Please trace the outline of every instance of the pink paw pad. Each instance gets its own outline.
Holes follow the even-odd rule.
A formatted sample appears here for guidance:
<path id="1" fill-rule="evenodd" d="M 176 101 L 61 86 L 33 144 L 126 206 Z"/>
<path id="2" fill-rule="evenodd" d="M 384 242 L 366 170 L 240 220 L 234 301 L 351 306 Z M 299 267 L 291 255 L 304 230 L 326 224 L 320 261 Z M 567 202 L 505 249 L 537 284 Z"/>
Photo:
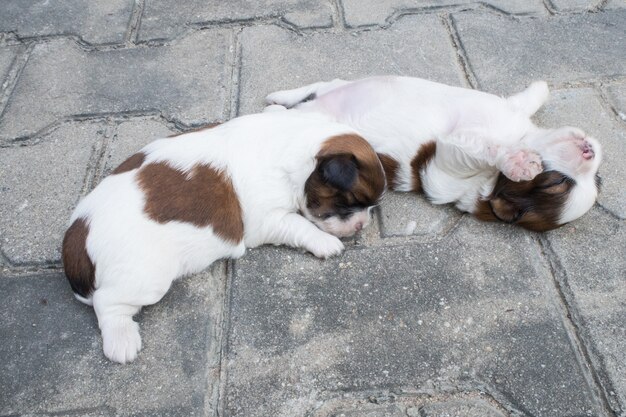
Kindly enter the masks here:
<path id="1" fill-rule="evenodd" d="M 518 182 L 531 180 L 544 170 L 543 169 L 540 155 L 534 152 L 525 150 L 520 150 L 511 155 L 506 162 L 502 170 L 503 174 L 512 180 Z"/>

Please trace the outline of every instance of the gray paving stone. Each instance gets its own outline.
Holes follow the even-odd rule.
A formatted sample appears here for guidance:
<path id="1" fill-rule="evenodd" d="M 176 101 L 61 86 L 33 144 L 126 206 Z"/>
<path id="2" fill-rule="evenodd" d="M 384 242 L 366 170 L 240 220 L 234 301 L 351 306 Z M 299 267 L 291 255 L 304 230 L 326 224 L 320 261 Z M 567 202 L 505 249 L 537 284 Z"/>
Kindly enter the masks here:
<path id="1" fill-rule="evenodd" d="M 608 1 L 604 7 L 605 10 L 608 10 L 620 8 L 626 8 L 626 1 L 622 0 L 608 0 Z"/>
<path id="2" fill-rule="evenodd" d="M 232 0 L 227 2 L 216 0 L 205 1 L 199 0 L 189 0 L 185 2 L 185 7 L 180 7 L 180 3 L 174 0 L 164 0 L 156 2 L 152 1 L 146 2 L 142 18 L 139 34 L 141 39 L 170 38 L 183 32 L 188 25 L 225 21 L 261 19 L 273 17 L 280 17 L 295 26 L 309 28 L 330 27 L 332 23 L 332 8 L 329 0 L 264 0 L 251 2 L 246 0 Z"/>
<path id="3" fill-rule="evenodd" d="M 550 19 L 514 18 L 489 13 L 467 12 L 453 15 L 454 22 L 473 71 L 482 89 L 503 94 L 508 94 L 520 90 L 534 80 L 543 79 L 555 85 L 573 81 L 594 79 L 626 73 L 626 48 L 622 48 L 626 41 L 626 10 L 616 10 L 607 12 L 556 16 Z"/>
<path id="4" fill-rule="evenodd" d="M 536 244 L 529 234 L 509 226 L 482 223 L 467 218 L 438 244 L 391 245 L 349 250 L 342 256 L 324 262 L 292 250 L 267 248 L 251 251 L 235 263 L 232 285 L 230 327 L 226 366 L 227 382 L 223 416 L 301 416 L 343 392 L 372 392 L 405 388 L 418 390 L 430 385 L 436 393 L 447 387 L 485 392 L 497 399 L 505 397 L 532 416 L 578 416 L 598 413 L 597 406 L 589 391 L 555 305 L 555 292 L 549 271 Z"/>
<path id="5" fill-rule="evenodd" d="M 422 415 L 416 414 L 416 416 L 422 417 L 505 417 L 504 414 L 485 401 L 467 400 L 451 400 L 427 405 L 422 408 Z"/>
<path id="6" fill-rule="evenodd" d="M 6 47 L 1 47 L 0 50 L 0 93 L 2 93 L 5 87 L 5 78 L 8 73 L 11 66 L 16 56 L 18 48 L 17 46 L 10 46 Z"/>
<path id="7" fill-rule="evenodd" d="M 157 139 L 169 136 L 176 131 L 167 127 L 162 121 L 154 119 L 138 119 L 120 123 L 116 128 L 112 139 L 108 145 L 104 165 L 104 171 L 103 175 L 107 175 L 128 157 L 136 152 L 149 143 Z"/>
<path id="8" fill-rule="evenodd" d="M 85 181 L 88 164 L 94 150 L 99 144 L 104 128 L 96 123 L 67 123 L 40 139 L 39 143 L 30 146 L 6 148 L 0 151 L 0 220 L 1 248 L 6 257 L 14 264 L 50 263 L 60 261 L 60 245 L 72 210 L 78 200 Z"/>
<path id="9" fill-rule="evenodd" d="M 56 35 L 77 35 L 87 42 L 96 44 L 109 43 L 123 43 L 133 8 L 134 0 L 109 0 L 101 2 L 95 1 L 72 0 L 56 1 L 22 0 L 3 0 L 2 5 L 2 13 L 0 13 L 0 32 L 13 32 L 20 37 L 30 37 Z"/>
<path id="10" fill-rule="evenodd" d="M 368 25 L 382 25 L 396 12 L 405 10 L 414 11 L 417 9 L 427 9 L 435 7 L 443 7 L 453 5 L 477 5 L 481 2 L 475 0 L 343 0 L 344 17 L 347 25 L 353 27 Z M 496 8 L 508 13 L 519 14 L 544 14 L 548 13 L 540 0 L 487 0 L 482 2 Z"/>
<path id="11" fill-rule="evenodd" d="M 342 417 L 405 417 L 406 415 L 404 411 L 399 407 L 392 405 L 387 405 L 385 406 L 375 406 L 370 410 L 363 410 L 340 412 L 333 414 L 333 416 Z"/>
<path id="12" fill-rule="evenodd" d="M 626 84 L 619 84 L 608 87 L 608 94 L 611 106 L 614 106 L 618 113 L 619 118 L 626 123 Z"/>
<path id="13" fill-rule="evenodd" d="M 578 12 L 590 9 L 596 6 L 598 2 L 590 0 L 550 0 L 551 5 L 558 11 L 565 11 L 569 12 L 576 11 Z"/>
<path id="14" fill-rule="evenodd" d="M 173 118 L 188 124 L 200 124 L 224 117 L 226 100 L 229 95 L 230 73 L 229 63 L 232 34 L 230 30 L 198 31 L 169 45 L 158 47 L 141 47 L 100 51 L 86 51 L 69 39 L 60 39 L 36 45 L 19 79 L 0 124 L 0 138 L 10 138 L 32 134 L 57 120 L 74 115 L 122 112 L 160 112 L 169 118 Z"/>
<path id="15" fill-rule="evenodd" d="M 436 237 L 441 235 L 451 228 L 461 218 L 461 213 L 452 206 L 436 206 L 428 202 L 424 196 L 413 193 L 390 193 L 386 194 L 380 207 L 382 236 L 386 237 L 395 236 L 406 236 L 415 235 L 423 237 Z"/>
<path id="16" fill-rule="evenodd" d="M 405 393 L 391 392 L 380 395 L 358 395 L 348 392 L 341 397 L 323 404 L 309 416 L 313 417 L 503 417 L 510 415 L 505 409 L 498 405 L 496 401 L 482 393 L 465 393 L 455 394 L 450 392 L 438 395 L 427 391 L 420 393 Z"/>
<path id="17" fill-rule="evenodd" d="M 0 332 L 3 338 L 0 349 L 0 415 L 49 412 L 58 415 L 75 415 L 69 410 L 77 410 L 78 415 L 212 416 L 216 397 L 217 367 L 221 343 L 220 328 L 224 295 L 224 267 L 219 263 L 213 270 L 177 281 L 162 301 L 145 309 L 136 319 L 141 325 L 143 348 L 137 360 L 129 365 L 112 364 L 102 355 L 101 339 L 93 309 L 76 301 L 62 273 L 49 273 L 16 277 L 4 276 L 0 278 L 0 293 L 12 295 L 4 299 L 0 306 Z"/>
<path id="18" fill-rule="evenodd" d="M 626 328 L 624 324 L 626 320 L 626 223 L 615 219 L 599 208 L 595 208 L 580 221 L 557 230 L 547 235 L 551 245 L 563 267 L 568 286 L 574 296 L 573 307 L 580 313 L 583 323 L 583 331 L 597 358 L 595 365 L 604 384 L 610 402 L 617 415 L 626 412 Z"/>
<path id="19" fill-rule="evenodd" d="M 537 113 L 538 124 L 542 126 L 553 127 L 572 125 L 579 127 L 600 141 L 603 147 L 603 163 L 600 169 L 603 185 L 598 200 L 601 205 L 622 219 L 626 219 L 626 192 L 624 188 L 626 181 L 626 162 L 623 157 L 626 153 L 626 126 L 615 119 L 602 105 L 599 98 L 592 89 L 582 89 L 553 91 L 550 99 L 546 106 Z"/>
<path id="20" fill-rule="evenodd" d="M 455 53 L 445 29 L 436 15 L 405 17 L 389 29 L 356 33 L 341 32 L 337 33 L 315 33 L 299 35 L 275 26 L 266 26 L 246 28 L 241 35 L 242 51 L 242 65 L 240 85 L 240 115 L 260 111 L 264 106 L 264 97 L 272 91 L 298 87 L 308 83 L 336 78 L 353 79 L 379 74 L 394 74 L 418 76 L 460 86 L 462 78 L 456 63 Z"/>
<path id="21" fill-rule="evenodd" d="M 81 417 L 113 417 L 116 415 L 114 410 L 108 407 L 97 407 L 93 408 L 74 410 L 64 410 L 59 413 L 31 413 L 19 414 L 20 417 L 55 417 L 60 415 L 64 416 Z"/>

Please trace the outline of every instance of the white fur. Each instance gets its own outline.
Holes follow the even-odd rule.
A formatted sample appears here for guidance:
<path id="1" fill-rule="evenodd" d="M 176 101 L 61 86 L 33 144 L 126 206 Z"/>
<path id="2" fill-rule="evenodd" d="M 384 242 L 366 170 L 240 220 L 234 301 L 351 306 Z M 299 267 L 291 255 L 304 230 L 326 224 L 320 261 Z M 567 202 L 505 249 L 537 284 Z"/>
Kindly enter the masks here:
<path id="1" fill-rule="evenodd" d="M 142 151 L 146 156 L 144 164 L 163 161 L 175 168 L 188 172 L 195 164 L 206 164 L 225 173 L 230 177 L 243 211 L 244 239 L 236 244 L 222 239 L 214 234 L 211 226 L 197 227 L 188 223 L 173 221 L 163 224 L 151 220 L 144 211 L 145 197 L 136 180 L 138 169 L 109 176 L 79 203 L 71 217 L 70 223 L 79 218 L 87 219 L 90 228 L 86 243 L 88 255 L 95 266 L 95 290 L 90 298 L 76 297 L 80 300 L 94 306 L 102 333 L 104 354 L 111 360 L 124 363 L 134 360 L 141 347 L 139 328 L 132 318 L 142 307 L 158 302 L 167 291 L 175 278 L 202 270 L 219 258 L 237 258 L 243 255 L 247 247 L 255 247 L 266 243 L 303 248 L 322 258 L 338 254 L 345 248 L 340 240 L 329 233 L 344 236 L 355 233 L 355 223 L 367 223 L 368 210 L 355 214 L 345 222 L 328 226 L 312 218 L 325 232 L 297 212 L 307 212 L 303 185 L 315 167 L 315 156 L 326 139 L 339 134 L 354 133 L 349 127 L 328 120 L 326 116 L 297 112 L 277 112 L 241 117 L 214 128 L 180 136 L 174 139 L 160 139 L 146 146 Z"/>
<path id="2" fill-rule="evenodd" d="M 279 105 L 325 114 L 358 130 L 372 145 L 377 152 L 389 155 L 400 163 L 396 189 L 408 192 L 411 188 L 411 161 L 421 145 L 432 140 L 438 141 L 435 159 L 425 167 L 422 183 L 425 192 L 435 204 L 455 203 L 459 209 L 470 212 L 475 210 L 477 201 L 491 195 L 499 170 L 512 181 L 530 180 L 544 170 L 558 170 L 576 181 L 559 220 L 561 224 L 578 218 L 591 208 L 597 196 L 595 177 L 602 158 L 600 143 L 577 128 L 542 129 L 534 125 L 530 118 L 548 98 L 549 92 L 546 82 L 534 82 L 525 90 L 508 98 L 504 98 L 474 90 L 449 86 L 417 78 L 388 76 L 368 78 L 351 82 L 338 80 L 327 83 L 318 83 L 292 90 L 278 91 L 267 96 L 266 100 L 277 110 Z M 580 147 L 584 142 L 596 152 L 593 159 L 582 159 Z M 314 94 L 315 99 L 301 103 L 304 98 Z"/>

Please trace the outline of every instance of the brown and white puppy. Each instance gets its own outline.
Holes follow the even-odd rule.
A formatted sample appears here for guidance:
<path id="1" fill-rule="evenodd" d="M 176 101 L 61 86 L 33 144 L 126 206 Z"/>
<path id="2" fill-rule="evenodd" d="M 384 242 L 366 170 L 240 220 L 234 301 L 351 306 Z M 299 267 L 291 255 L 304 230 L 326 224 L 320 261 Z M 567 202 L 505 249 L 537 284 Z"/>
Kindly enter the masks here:
<path id="1" fill-rule="evenodd" d="M 141 346 L 138 324 L 131 319 L 142 307 L 159 301 L 176 278 L 205 269 L 217 259 L 242 257 L 246 248 L 267 244 L 282 244 L 305 249 L 323 259 L 343 251 L 343 244 L 337 237 L 350 236 L 368 224 L 370 208 L 376 204 L 386 188 L 383 169 L 376 154 L 367 142 L 348 127 L 328 120 L 325 116 L 295 112 L 280 112 L 242 117 L 213 128 L 155 141 L 128 159 L 79 203 L 72 216 L 63 243 L 63 261 L 66 274 L 78 299 L 94 307 L 102 334 L 104 354 L 113 361 L 124 363 L 135 359 Z"/>
<path id="2" fill-rule="evenodd" d="M 475 90 L 453 87 L 415 78 L 389 76 L 369 78 L 352 82 L 339 80 L 309 85 L 298 89 L 279 91 L 268 96 L 269 109 L 294 108 L 325 114 L 358 130 L 370 143 L 379 154 L 386 171 L 390 188 L 400 191 L 424 192 L 434 204 L 455 203 L 459 209 L 472 213 L 482 220 L 503 221 L 537 231 L 549 230 L 576 219 L 588 211 L 595 202 L 599 189 L 598 169 L 601 161 L 601 147 L 598 141 L 576 128 L 543 129 L 534 125 L 530 118 L 548 98 L 548 88 L 546 82 L 536 82 L 524 91 L 507 99 Z"/>

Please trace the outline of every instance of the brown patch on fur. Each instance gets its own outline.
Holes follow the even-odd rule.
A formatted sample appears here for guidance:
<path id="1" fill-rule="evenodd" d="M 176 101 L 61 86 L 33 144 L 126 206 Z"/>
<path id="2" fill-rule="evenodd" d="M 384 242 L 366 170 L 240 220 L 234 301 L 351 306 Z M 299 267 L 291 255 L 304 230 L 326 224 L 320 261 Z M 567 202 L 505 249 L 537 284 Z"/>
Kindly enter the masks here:
<path id="1" fill-rule="evenodd" d="M 399 163 L 394 159 L 388 155 L 379 153 L 378 156 L 382 164 L 386 179 L 387 183 L 387 187 L 390 189 L 394 189 L 396 184 L 395 183 L 397 172 L 399 168 Z"/>
<path id="2" fill-rule="evenodd" d="M 215 122 L 204 126 L 186 131 L 174 134 L 168 136 L 168 138 L 175 138 L 185 134 L 197 132 L 210 129 L 215 127 L 221 124 L 221 122 Z"/>
<path id="3" fill-rule="evenodd" d="M 190 223 L 200 227 L 212 226 L 215 233 L 223 239 L 236 243 L 240 242 L 243 238 L 243 220 L 241 207 L 230 178 L 222 172 L 206 165 L 196 165 L 187 173 L 174 168 L 165 162 L 148 164 L 141 168 L 137 175 L 138 182 L 147 197 L 144 210 L 150 218 L 160 223 L 175 221 Z"/>
<path id="4" fill-rule="evenodd" d="M 421 171 L 433 158 L 436 152 L 436 141 L 428 142 L 421 145 L 417 153 L 414 157 L 411 162 L 412 184 L 412 191 L 419 193 L 423 192 L 421 176 Z"/>
<path id="5" fill-rule="evenodd" d="M 95 278 L 95 267 L 88 255 L 86 247 L 86 242 L 89 231 L 89 227 L 87 221 L 82 218 L 77 218 L 68 229 L 65 234 L 62 246 L 62 257 L 65 273 L 73 291 L 83 297 L 87 298 L 95 288 L 94 286 Z"/>
<path id="6" fill-rule="evenodd" d="M 479 219 L 487 221 L 500 221 L 511 224 L 516 224 L 527 229 L 535 231 L 546 231 L 559 227 L 559 218 L 571 189 L 575 183 L 572 179 L 556 171 L 548 171 L 540 174 L 531 181 L 514 182 L 500 173 L 493 191 L 487 200 L 478 201 L 477 206 L 473 214 Z"/>
<path id="7" fill-rule="evenodd" d="M 346 218 L 353 212 L 377 204 L 385 189 L 385 177 L 382 165 L 377 155 L 365 139 L 355 134 L 346 134 L 332 137 L 325 141 L 316 156 L 317 164 L 315 169 L 305 184 L 305 193 L 307 197 L 307 206 L 313 215 L 322 218 L 332 215 L 338 215 L 342 218 Z M 324 178 L 323 167 L 332 160 L 343 165 L 354 165 L 354 178 L 347 183 L 347 190 L 333 183 L 333 179 Z"/>
<path id="8" fill-rule="evenodd" d="M 124 161 L 116 168 L 110 173 L 113 175 L 118 174 L 130 171 L 139 168 L 143 163 L 145 159 L 145 153 L 139 152 L 132 155 Z"/>

